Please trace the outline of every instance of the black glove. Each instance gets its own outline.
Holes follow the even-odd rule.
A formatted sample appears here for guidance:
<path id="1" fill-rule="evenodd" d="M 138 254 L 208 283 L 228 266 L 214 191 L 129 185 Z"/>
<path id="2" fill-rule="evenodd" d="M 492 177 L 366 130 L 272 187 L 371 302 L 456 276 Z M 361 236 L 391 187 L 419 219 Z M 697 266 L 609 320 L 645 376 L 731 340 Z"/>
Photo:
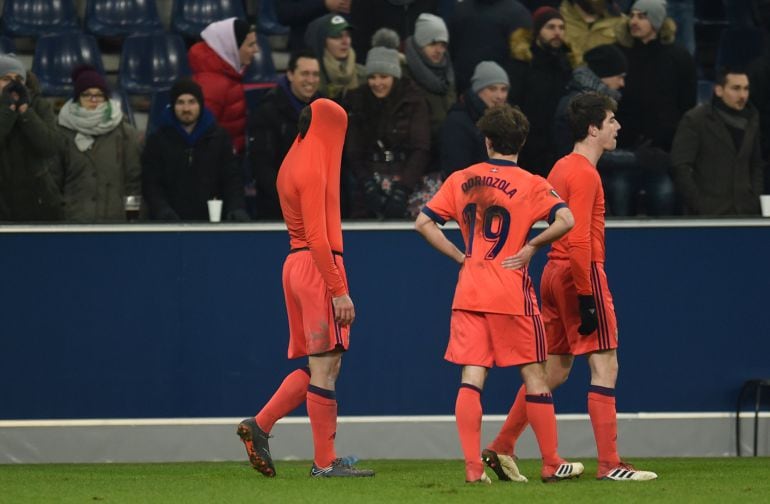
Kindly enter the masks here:
<path id="1" fill-rule="evenodd" d="M 408 202 L 408 197 L 409 191 L 405 186 L 397 182 L 391 184 L 389 196 L 383 210 L 384 216 L 386 218 L 404 218 L 406 214 Z"/>
<path id="2" fill-rule="evenodd" d="M 578 295 L 579 307 L 581 320 L 581 324 L 578 329 L 579 334 L 584 335 L 588 335 L 596 331 L 598 324 L 598 320 L 596 306 L 594 298 L 592 295 Z"/>
<path id="3" fill-rule="evenodd" d="M 367 210 L 379 216 L 382 214 L 387 198 L 380 184 L 373 178 L 368 178 L 363 183 L 363 191 L 364 203 Z"/>
<path id="4" fill-rule="evenodd" d="M 15 100 L 11 98 L 12 103 L 16 103 L 17 107 L 29 103 L 29 94 L 27 89 L 22 82 L 17 80 L 13 80 L 7 84 L 3 90 L 3 94 L 8 93 L 9 97 L 12 93 L 16 93 L 17 97 Z"/>

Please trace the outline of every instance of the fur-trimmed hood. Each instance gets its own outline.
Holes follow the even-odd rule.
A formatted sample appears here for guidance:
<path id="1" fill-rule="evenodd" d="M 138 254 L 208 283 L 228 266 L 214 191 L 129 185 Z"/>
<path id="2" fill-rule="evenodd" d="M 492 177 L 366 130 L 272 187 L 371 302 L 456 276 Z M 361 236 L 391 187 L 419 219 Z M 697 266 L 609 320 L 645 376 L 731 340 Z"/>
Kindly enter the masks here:
<path id="1" fill-rule="evenodd" d="M 662 44 L 672 44 L 675 40 L 676 28 L 676 24 L 672 18 L 667 17 L 664 21 L 660 31 L 658 34 L 658 38 Z M 633 47 L 635 38 L 631 37 L 629 25 L 630 20 L 626 20 L 626 21 L 617 25 L 615 29 L 616 33 L 617 43 L 622 46 L 628 48 Z"/>
<path id="2" fill-rule="evenodd" d="M 527 63 L 532 61 L 533 56 L 531 47 L 533 43 L 534 37 L 531 29 L 527 28 L 518 28 L 510 35 L 509 42 L 510 54 L 513 59 Z M 562 49 L 566 55 L 571 67 L 574 68 L 578 66 L 579 60 L 575 55 L 568 43 L 565 41 Z"/>

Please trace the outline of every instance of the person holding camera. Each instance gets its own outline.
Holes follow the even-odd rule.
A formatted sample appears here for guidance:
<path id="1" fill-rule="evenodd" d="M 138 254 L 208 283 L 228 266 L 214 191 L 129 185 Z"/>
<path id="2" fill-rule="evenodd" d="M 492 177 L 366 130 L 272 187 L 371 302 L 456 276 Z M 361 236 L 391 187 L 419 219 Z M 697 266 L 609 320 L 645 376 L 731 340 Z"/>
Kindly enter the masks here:
<path id="1" fill-rule="evenodd" d="M 50 171 L 50 163 L 61 147 L 61 138 L 55 126 L 55 117 L 49 103 L 37 94 L 37 83 L 33 74 L 27 72 L 22 64 L 14 54 L 0 55 L 0 221 L 55 221 L 61 218 L 61 194 Z"/>

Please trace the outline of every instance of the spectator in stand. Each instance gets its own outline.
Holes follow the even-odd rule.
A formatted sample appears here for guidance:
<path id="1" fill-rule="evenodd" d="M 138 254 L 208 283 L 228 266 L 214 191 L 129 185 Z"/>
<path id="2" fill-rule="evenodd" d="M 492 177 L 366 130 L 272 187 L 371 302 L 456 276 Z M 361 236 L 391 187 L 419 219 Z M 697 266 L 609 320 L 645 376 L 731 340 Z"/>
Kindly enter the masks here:
<path id="1" fill-rule="evenodd" d="M 353 217 L 403 218 L 407 216 L 408 198 L 428 165 L 430 146 L 430 132 L 428 106 L 422 94 L 412 81 L 402 78 L 398 52 L 392 49 L 383 47 L 374 47 L 368 52 L 366 62 L 367 84 L 351 92 L 348 97 L 349 127 L 345 144 L 347 161 L 357 182 L 353 202 Z"/>
<path id="2" fill-rule="evenodd" d="M 257 192 L 257 219 L 282 220 L 282 215 L 276 187 L 278 171 L 283 160 L 297 136 L 299 115 L 302 109 L 320 96 L 318 92 L 320 81 L 320 64 L 314 53 L 305 49 L 291 53 L 286 74 L 278 79 L 278 85 L 264 96 L 251 116 L 249 124 L 249 164 L 255 172 Z"/>
<path id="3" fill-rule="evenodd" d="M 476 126 L 477 121 L 481 118 L 487 108 L 506 103 L 509 89 L 509 77 L 500 65 L 491 61 L 482 61 L 476 65 L 471 81 L 471 88 L 462 94 L 459 100 L 450 110 L 440 132 L 440 166 L 442 174 L 445 178 L 455 171 L 486 160 L 488 156 L 483 136 Z"/>
<path id="4" fill-rule="evenodd" d="M 213 114 L 204 107 L 205 99 L 201 88 L 193 79 L 181 78 L 170 89 L 170 105 L 165 109 L 160 128 L 148 137 L 142 157 L 143 177 L 143 190 L 151 219 L 165 221 L 208 221 L 207 200 L 212 199 L 223 199 L 222 215 L 228 220 L 245 221 L 250 219 L 244 208 L 244 199 L 240 172 L 228 133 L 216 124 Z"/>
<path id="5" fill-rule="evenodd" d="M 758 215 L 760 210 L 759 197 L 763 189 L 763 164 L 760 147 L 759 128 L 759 115 L 756 109 L 749 101 L 749 77 L 744 71 L 724 69 L 719 73 L 711 103 L 702 104 L 685 114 L 677 130 L 671 154 L 676 187 L 684 199 L 686 213 L 694 215 Z"/>
<path id="6" fill-rule="evenodd" d="M 353 0 L 276 0 L 276 9 L 278 21 L 291 29 L 288 44 L 288 50 L 293 51 L 305 48 L 304 35 L 309 23 L 315 19 L 329 13 L 349 15 Z"/>
<path id="7" fill-rule="evenodd" d="M 351 26 L 343 16 L 334 14 L 328 14 L 315 20 L 309 25 L 305 35 L 305 43 L 317 57 L 321 67 L 321 82 L 319 90 L 324 96 L 337 101 L 344 99 L 346 93 L 359 87 L 366 79 L 364 67 L 356 63 L 356 54 L 351 45 Z"/>
<path id="8" fill-rule="evenodd" d="M 126 196 L 141 196 L 141 175 L 140 152 L 137 130 L 127 122 L 118 99 L 110 99 L 110 90 L 105 78 L 93 67 L 84 65 L 74 69 L 72 76 L 74 95 L 60 108 L 58 123 L 65 140 L 65 145 L 53 166 L 54 174 L 63 194 L 64 208 L 64 220 L 86 222 L 126 222 Z"/>
<path id="9" fill-rule="evenodd" d="M 748 69 L 749 79 L 752 88 L 749 97 L 751 103 L 757 108 L 760 118 L 760 139 L 762 155 L 765 162 L 765 185 L 764 194 L 770 194 L 770 37 L 765 43 L 763 55 L 750 64 Z"/>
<path id="10" fill-rule="evenodd" d="M 406 64 L 403 69 L 406 77 L 411 79 L 422 91 L 429 106 L 432 153 L 431 160 L 437 160 L 440 128 L 446 117 L 449 110 L 457 100 L 454 78 L 454 72 L 448 51 L 449 35 L 446 25 L 440 17 L 427 13 L 422 13 L 417 20 L 414 35 L 408 38 L 405 44 Z"/>
<path id="11" fill-rule="evenodd" d="M 14 54 L 2 54 L 0 58 L 0 180 L 0 221 L 55 221 L 61 219 L 61 194 L 50 169 L 51 165 L 62 146 L 62 138 L 56 127 L 56 120 L 49 102 L 38 94 L 37 82 L 32 72 L 28 72 Z"/>
<path id="12" fill-rule="evenodd" d="M 530 121 L 530 132 L 519 156 L 519 165 L 529 171 L 545 177 L 557 159 L 553 142 L 553 121 L 556 108 L 571 77 L 574 57 L 568 45 L 564 43 L 565 29 L 564 19 L 557 9 L 546 6 L 537 9 L 533 15 L 533 29 L 519 28 L 511 36 L 511 59 L 506 66 L 511 84 L 508 96 L 509 103 L 519 106 Z"/>
<path id="13" fill-rule="evenodd" d="M 453 46 L 452 54 L 458 94 L 464 93 L 470 85 L 470 80 L 476 66 L 482 60 L 492 61 L 501 66 L 505 65 L 510 56 L 509 45 L 510 36 L 517 28 L 531 28 L 531 13 L 517 0 L 466 0 L 456 4 L 453 17 L 449 25 Z M 467 164 L 460 167 L 466 168 Z"/>
<path id="14" fill-rule="evenodd" d="M 574 53 L 577 61 L 582 61 L 583 54 L 596 46 L 614 43 L 616 39 L 616 26 L 623 23 L 625 19 L 615 4 L 610 0 L 564 0 L 560 7 L 560 11 L 565 21 L 565 40 Z"/>
<path id="15" fill-rule="evenodd" d="M 245 134 L 247 119 L 247 106 L 242 81 L 243 71 L 259 50 L 254 29 L 245 21 L 235 18 L 229 18 L 209 24 L 201 33 L 202 41 L 196 43 L 189 49 L 188 56 L 194 80 L 200 84 L 206 97 L 205 107 L 209 109 L 219 125 L 229 132 L 238 157 L 243 154 L 245 146 Z"/>

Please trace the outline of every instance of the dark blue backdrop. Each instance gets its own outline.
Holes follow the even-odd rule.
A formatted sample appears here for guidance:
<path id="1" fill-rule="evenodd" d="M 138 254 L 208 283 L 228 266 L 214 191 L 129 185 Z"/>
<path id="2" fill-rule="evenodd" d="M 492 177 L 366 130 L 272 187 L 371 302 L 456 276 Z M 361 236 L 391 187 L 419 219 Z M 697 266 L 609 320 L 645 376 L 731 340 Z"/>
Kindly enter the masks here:
<path id="1" fill-rule="evenodd" d="M 254 413 L 289 371 L 302 363 L 286 361 L 286 321 L 280 282 L 281 266 L 288 245 L 285 232 L 274 231 L 122 232 L 118 233 L 4 233 L 0 253 L 5 273 L 0 289 L 2 332 L 0 339 L 0 419 L 178 417 L 229 417 Z M 766 297 L 770 284 L 770 227 L 608 228 L 608 272 L 620 326 L 619 411 L 732 411 L 738 388 L 746 378 L 770 375 L 770 306 Z M 456 268 L 409 230 L 391 231 L 346 231 L 345 259 L 357 312 L 350 351 L 344 358 L 338 393 L 341 415 L 452 414 L 459 372 L 443 360 Z M 505 413 L 520 383 L 516 370 L 493 370 L 483 397 L 486 413 Z M 556 393 L 558 413 L 586 412 L 587 367 L 580 361 L 571 380 Z M 540 254 L 531 270 L 538 280 L 544 260 Z"/>

